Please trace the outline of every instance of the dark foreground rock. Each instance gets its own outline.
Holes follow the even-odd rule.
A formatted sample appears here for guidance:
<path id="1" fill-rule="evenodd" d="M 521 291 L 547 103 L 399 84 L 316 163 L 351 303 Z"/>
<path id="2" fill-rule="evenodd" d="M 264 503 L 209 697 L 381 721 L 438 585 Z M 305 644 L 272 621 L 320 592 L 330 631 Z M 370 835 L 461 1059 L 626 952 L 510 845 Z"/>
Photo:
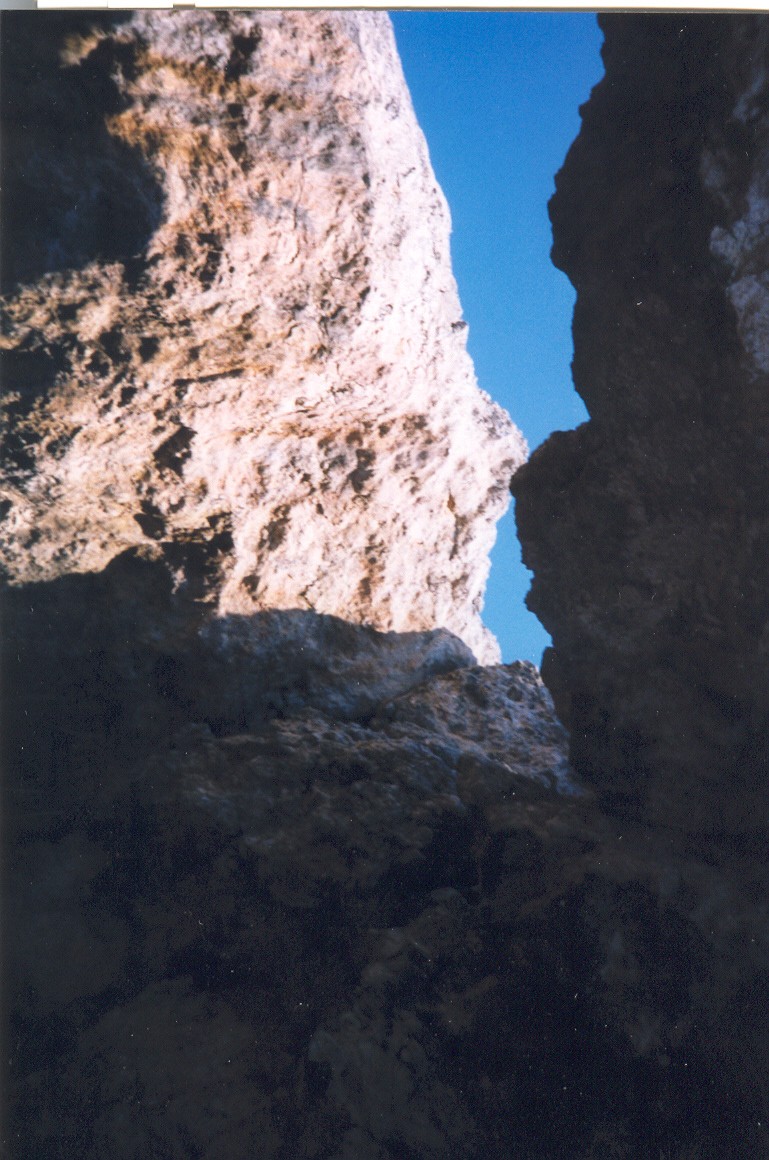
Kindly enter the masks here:
<path id="1" fill-rule="evenodd" d="M 480 669 L 460 652 L 435 675 L 401 674 L 405 692 L 345 714 L 343 678 L 327 678 L 336 691 L 312 706 L 275 709 L 274 690 L 250 691 L 252 721 L 245 731 L 204 716 L 171 724 L 180 704 L 156 691 L 132 698 L 147 719 L 166 722 L 123 745 L 99 716 L 87 689 L 70 699 L 69 736 L 89 739 L 85 750 L 46 738 L 54 753 L 43 781 L 20 756 L 6 795 L 6 992 L 13 997 L 8 1033 L 13 1100 L 5 1126 L 8 1153 L 20 1158 L 185 1157 L 473 1158 L 764 1155 L 761 1110 L 767 1069 L 765 995 L 767 873 L 745 849 L 727 863 L 650 825 L 615 826 L 568 769 L 567 739 L 534 667 L 524 663 Z M 232 682 L 219 656 L 207 666 L 205 692 L 217 706 Z M 368 632 L 359 650 L 369 657 L 378 644 L 392 680 L 398 673 L 391 641 Z M 353 654 L 351 625 L 324 626 L 329 652 Z M 16 710 L 23 720 L 40 701 L 34 681 L 18 681 Z M 131 662 L 140 671 L 151 671 L 153 657 L 137 642 Z"/>

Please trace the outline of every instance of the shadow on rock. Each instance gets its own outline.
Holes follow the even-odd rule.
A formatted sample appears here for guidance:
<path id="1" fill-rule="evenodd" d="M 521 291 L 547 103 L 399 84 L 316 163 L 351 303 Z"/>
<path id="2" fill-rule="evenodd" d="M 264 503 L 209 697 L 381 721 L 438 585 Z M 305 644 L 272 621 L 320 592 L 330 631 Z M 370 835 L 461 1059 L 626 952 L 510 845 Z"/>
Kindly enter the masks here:
<path id="1" fill-rule="evenodd" d="M 4 961 L 12 1099 L 8 1125 L 20 1159 L 178 1156 L 401 1160 L 405 1157 L 523 1158 L 724 1155 L 738 1138 L 745 1155 L 765 1155 L 759 1123 L 765 1094 L 765 882 L 747 880 L 740 867 L 642 827 L 617 829 L 568 769 L 568 740 L 535 668 L 525 662 L 484 668 L 448 633 L 385 634 L 297 610 L 218 619 L 211 606 L 175 585 L 164 560 L 129 551 L 103 572 L 5 591 L 6 747 Z M 745 1022 L 752 1028 L 750 1062 L 744 1061 Z"/>
<path id="2" fill-rule="evenodd" d="M 2 84 L 0 88 L 4 143 L 2 218 L 2 288 L 5 293 L 17 282 L 32 282 L 49 272 L 79 269 L 95 258 L 107 261 L 130 259 L 139 254 L 159 223 L 161 211 L 160 187 L 141 152 L 118 141 L 107 129 L 107 119 L 121 109 L 121 94 L 114 78 L 118 71 L 129 72 L 134 65 L 128 53 L 106 37 L 80 63 L 70 65 L 58 55 L 68 39 L 87 35 L 94 26 L 106 31 L 129 15 L 11 12 L 2 15 Z"/>
<path id="3" fill-rule="evenodd" d="M 432 676 L 475 664 L 469 648 L 446 630 L 409 633 L 383 633 L 330 616 L 299 610 L 273 610 L 248 616 L 216 616 L 212 606 L 186 585 L 176 592 L 171 568 L 157 551 L 130 550 L 113 560 L 101 574 L 67 575 L 50 582 L 6 588 L 2 595 L 3 628 L 4 766 L 19 771 L 8 791 L 23 813 L 62 804 L 70 782 L 73 804 L 113 788 L 116 776 L 187 722 L 204 723 L 217 737 L 262 727 L 269 721 L 312 707 L 344 720 L 363 719 L 380 704 Z"/>

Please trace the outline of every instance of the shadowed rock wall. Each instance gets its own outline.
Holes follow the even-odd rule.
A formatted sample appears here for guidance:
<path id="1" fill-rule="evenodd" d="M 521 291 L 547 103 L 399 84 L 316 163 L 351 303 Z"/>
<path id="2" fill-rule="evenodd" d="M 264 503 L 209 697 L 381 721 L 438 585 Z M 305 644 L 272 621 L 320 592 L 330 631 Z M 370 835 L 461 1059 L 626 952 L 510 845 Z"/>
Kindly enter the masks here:
<path id="1" fill-rule="evenodd" d="M 766 238 L 769 215 L 768 23 L 762 16 L 612 16 L 604 16 L 606 74 L 583 110 L 583 126 L 560 173 L 550 207 L 554 233 L 553 258 L 576 286 L 574 379 L 591 419 L 576 431 L 551 436 L 514 479 L 519 533 L 534 580 L 528 602 L 552 634 L 554 647 L 542 669 L 572 730 L 572 757 L 577 767 L 615 810 L 698 831 L 764 832 L 769 821 L 769 682 L 769 600 L 765 575 L 769 551 L 769 295 Z"/>

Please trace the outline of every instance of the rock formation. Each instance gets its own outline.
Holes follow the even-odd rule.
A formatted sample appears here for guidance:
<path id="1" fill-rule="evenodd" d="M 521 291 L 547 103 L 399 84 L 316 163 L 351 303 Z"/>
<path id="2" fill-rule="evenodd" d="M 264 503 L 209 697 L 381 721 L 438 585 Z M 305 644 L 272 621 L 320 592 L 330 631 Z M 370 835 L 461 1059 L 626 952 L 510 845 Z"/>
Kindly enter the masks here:
<path id="1" fill-rule="evenodd" d="M 431 170 L 385 17 L 278 12 L 261 16 L 184 14 L 173 20 L 146 13 L 94 30 L 84 26 L 40 43 L 39 21 L 11 19 L 5 75 L 9 149 L 4 275 L 14 283 L 4 341 L 7 438 L 0 535 L 7 573 L 16 584 L 99 570 L 130 549 L 165 559 L 178 588 L 195 589 L 219 615 L 295 609 L 333 615 L 388 632 L 448 628 L 486 662 L 500 657 L 479 616 L 496 521 L 506 508 L 508 475 L 523 461 L 524 443 L 504 412 L 476 387 L 449 257 L 449 215 Z"/>
<path id="2" fill-rule="evenodd" d="M 287 13 L 3 14 L 3 109 L 6 122 L 3 553 L 3 985 L 10 1100 L 0 1129 L 3 1153 L 18 1159 L 443 1160 L 769 1157 L 769 879 L 761 835 L 762 685 L 752 685 L 766 641 L 758 571 L 766 502 L 754 442 L 762 437 L 761 129 L 766 107 L 766 22 L 752 18 L 605 17 L 607 77 L 592 98 L 555 199 L 556 253 L 578 283 L 575 371 L 593 417 L 581 431 L 554 436 L 514 478 L 524 547 L 537 572 L 532 600 L 555 637 L 546 671 L 570 740 L 533 665 L 477 665 L 495 654 L 478 616 L 489 542 L 523 444 L 506 417 L 473 385 L 447 253 L 447 224 L 383 14 Z"/>
<path id="3" fill-rule="evenodd" d="M 574 320 L 574 379 L 591 416 L 587 425 L 552 437 L 515 478 L 518 525 L 526 560 L 536 575 L 528 602 L 552 634 L 554 651 L 544 669 L 572 728 L 572 759 L 614 809 L 700 832 L 764 833 L 769 822 L 769 683 L 769 605 L 765 578 L 769 547 L 769 349 L 766 235 L 769 211 L 766 20 L 721 16 L 604 17 L 606 74 L 584 111 L 584 124 L 560 174 L 551 207 L 555 260 L 578 289 Z"/>

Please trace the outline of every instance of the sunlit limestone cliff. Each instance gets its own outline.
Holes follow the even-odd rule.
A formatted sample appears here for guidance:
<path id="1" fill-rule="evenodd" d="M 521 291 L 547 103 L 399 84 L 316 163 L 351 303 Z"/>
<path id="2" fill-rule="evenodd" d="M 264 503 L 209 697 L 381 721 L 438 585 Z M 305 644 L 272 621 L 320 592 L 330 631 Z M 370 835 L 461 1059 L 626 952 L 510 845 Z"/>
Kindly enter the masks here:
<path id="1" fill-rule="evenodd" d="M 378 14 L 277 13 L 161 16 L 143 13 L 99 31 L 77 30 L 41 47 L 31 22 L 22 26 L 30 41 L 7 52 L 5 85 L 14 118 L 8 132 L 5 281 L 14 280 L 4 335 L 7 432 L 1 534 L 6 570 L 15 583 L 97 571 L 131 548 L 167 561 L 178 587 L 196 585 L 200 545 L 216 543 L 222 568 L 202 585 L 217 614 L 295 609 L 330 614 L 383 630 L 449 629 L 485 661 L 500 656 L 479 615 L 496 521 L 508 504 L 508 478 L 524 457 L 524 442 L 503 411 L 476 387 L 449 256 L 449 216 L 412 111 L 388 20 Z"/>

